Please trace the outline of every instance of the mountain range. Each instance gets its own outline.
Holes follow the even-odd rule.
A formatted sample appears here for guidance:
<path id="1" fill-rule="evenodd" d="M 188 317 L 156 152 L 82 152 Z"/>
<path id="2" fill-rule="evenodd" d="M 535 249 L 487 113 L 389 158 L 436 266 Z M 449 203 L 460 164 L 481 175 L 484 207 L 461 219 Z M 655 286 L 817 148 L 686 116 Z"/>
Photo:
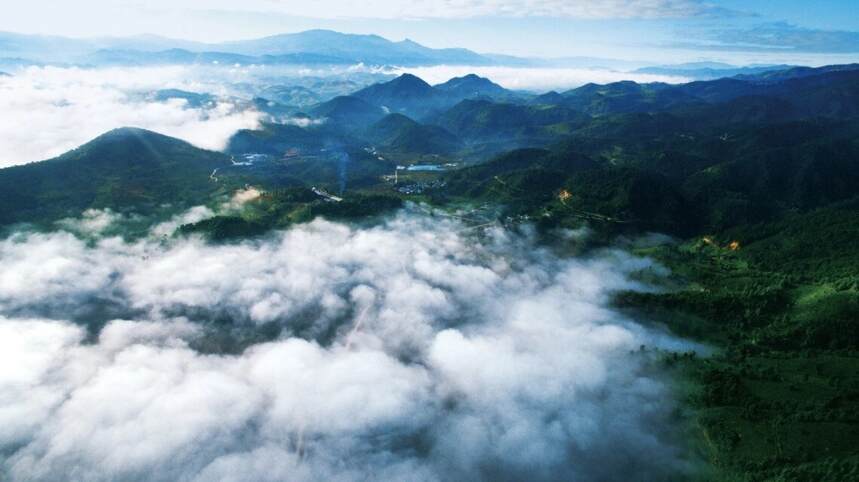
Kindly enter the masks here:
<path id="1" fill-rule="evenodd" d="M 529 182 L 540 179 L 539 172 L 551 172 L 552 182 L 528 187 L 525 192 L 544 197 L 566 178 L 579 193 L 588 192 L 580 183 L 590 175 L 602 186 L 582 200 L 592 211 L 646 223 L 658 219 L 652 228 L 665 231 L 723 227 L 763 219 L 786 209 L 809 209 L 844 199 L 859 188 L 853 157 L 859 155 L 854 140 L 859 120 L 859 65 L 844 65 L 813 69 L 797 68 L 742 77 L 677 85 L 624 82 L 585 86 L 561 93 L 533 97 L 509 91 L 486 79 L 470 75 L 433 86 L 409 73 L 308 108 L 305 127 L 268 122 L 260 129 L 238 131 L 226 151 L 235 156 L 254 153 L 278 156 L 293 150 L 303 155 L 290 161 L 299 177 L 289 179 L 288 184 L 302 183 L 301 176 L 310 176 L 316 181 L 337 182 L 337 158 L 348 152 L 353 159 L 352 174 L 371 184 L 373 175 L 394 168 L 387 156 L 420 158 L 429 155 L 485 165 L 499 176 L 521 176 L 521 171 L 535 169 Z M 0 170 L 4 208 L 0 223 L 7 224 L 43 213 L 47 218 L 90 207 L 146 205 L 157 200 L 205 199 L 215 188 L 206 181 L 214 169 L 232 166 L 225 155 L 198 149 L 186 143 L 134 128 L 111 132 L 54 160 Z M 491 156 L 518 148 L 548 148 L 558 156 L 586 156 L 590 161 L 576 164 L 578 175 L 543 164 L 542 155 L 528 154 L 532 166 L 516 164 L 512 172 L 491 160 Z M 478 180 L 468 181 L 468 169 L 459 172 L 450 192 L 485 193 Z M 208 96 L 178 91 L 159 91 L 153 95 L 184 98 L 195 105 L 211 101 Z M 639 203 L 628 189 L 640 185 L 652 197 L 659 191 L 671 198 Z M 595 200 L 612 192 L 617 193 L 610 204 Z M 366 146 L 375 146 L 383 155 L 365 155 Z M 585 175 L 580 166 L 600 166 Z M 677 211 L 661 212 L 665 206 L 675 206 Z M 257 104 L 274 109 L 262 98 Z M 265 182 L 266 172 L 255 178 Z"/>
<path id="2" fill-rule="evenodd" d="M 726 77 L 732 77 L 740 75 L 753 75 L 768 72 L 786 70 L 794 66 L 789 65 L 761 64 L 754 64 L 741 67 L 719 62 L 692 62 L 670 65 L 649 66 L 636 69 L 634 73 L 683 77 L 693 80 L 711 80 Z"/>
<path id="3" fill-rule="evenodd" d="M 484 99 L 498 101 L 511 101 L 523 99 L 523 94 L 508 90 L 489 80 L 473 74 L 451 79 L 444 83 L 433 86 L 413 74 L 404 74 L 390 81 L 377 83 L 352 93 L 348 97 L 362 100 L 367 105 L 376 106 L 386 112 L 393 112 L 405 114 L 415 119 L 420 119 L 432 114 L 445 110 L 466 99 Z M 332 106 L 324 103 L 314 109 L 317 113 L 329 111 L 345 101 L 341 99 L 331 100 Z M 360 105 L 352 101 L 355 106 Z"/>
<path id="4" fill-rule="evenodd" d="M 488 53 L 479 53 L 463 48 L 430 48 L 411 40 L 391 41 L 377 35 L 353 34 L 318 29 L 300 32 L 280 34 L 256 39 L 211 43 L 199 42 L 148 35 L 121 37 L 77 38 L 0 32 L 0 65 L 16 66 L 21 65 L 132 66 L 172 64 L 347 65 L 361 63 L 374 66 L 402 66 L 406 67 L 444 65 L 581 68 L 626 71 L 637 73 L 680 77 L 695 80 L 705 80 L 783 70 L 790 66 L 761 64 L 739 66 L 716 62 L 697 62 L 669 65 L 648 65 L 648 62 L 589 57 L 547 58 L 528 58 Z"/>
<path id="5" fill-rule="evenodd" d="M 796 116 L 804 116 L 822 109 L 833 109 L 832 115 L 851 115 L 856 106 L 852 102 L 859 76 L 859 64 L 851 64 L 817 68 L 799 67 L 778 71 L 768 71 L 754 75 L 746 75 L 709 81 L 699 81 L 676 85 L 660 83 L 641 84 L 629 81 L 617 82 L 605 85 L 589 84 L 562 93 L 552 92 L 531 99 L 532 104 L 562 105 L 593 115 L 638 112 L 661 112 L 681 106 L 689 108 L 695 105 L 704 106 L 727 102 L 738 102 L 737 108 L 741 111 L 742 105 L 764 100 L 768 103 L 777 103 L 794 112 Z M 820 102 L 819 96 L 829 96 L 845 95 L 845 102 L 831 102 L 827 105 Z M 754 114 L 765 114 L 765 111 L 755 109 Z"/>
<path id="6" fill-rule="evenodd" d="M 31 62 L 88 65 L 140 65 L 169 63 L 278 64 L 355 64 L 412 66 L 449 64 L 458 65 L 491 65 L 500 63 L 498 59 L 481 55 L 466 49 L 431 49 L 410 40 L 394 42 L 376 35 L 346 34 L 328 30 L 311 30 L 302 32 L 277 35 L 258 39 L 215 43 L 192 42 L 148 35 L 123 38 L 76 39 L 63 37 L 27 35 L 0 31 L 0 51 L 5 58 L 16 58 Z"/>

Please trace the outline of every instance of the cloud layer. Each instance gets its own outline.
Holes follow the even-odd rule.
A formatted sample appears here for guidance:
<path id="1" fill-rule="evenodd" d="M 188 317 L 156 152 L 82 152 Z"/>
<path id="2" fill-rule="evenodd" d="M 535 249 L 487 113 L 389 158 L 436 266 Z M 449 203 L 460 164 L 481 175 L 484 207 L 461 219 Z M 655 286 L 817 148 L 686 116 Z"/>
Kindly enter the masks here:
<path id="1" fill-rule="evenodd" d="M 392 0 L 368 0 L 359 4 L 334 0 L 322 0 L 311 4 L 284 0 L 263 0 L 242 7 L 274 11 L 284 14 L 315 18 L 371 18 L 386 19 L 409 18 L 461 18 L 484 17 L 549 17 L 595 19 L 620 18 L 684 18 L 727 14 L 727 10 L 718 8 L 707 2 L 699 0 L 418 0 L 407 4 Z M 235 9 L 229 2 L 207 2 L 208 8 Z"/>
<path id="2" fill-rule="evenodd" d="M 680 47 L 719 50 L 786 53 L 853 54 L 859 52 L 859 32 L 805 28 L 784 22 L 773 22 L 742 28 L 720 28 L 706 32 L 704 37 L 707 42 L 695 43 L 679 43 Z"/>
<path id="3" fill-rule="evenodd" d="M 439 19 L 489 17 L 545 17 L 591 19 L 652 19 L 706 17 L 732 15 L 731 11 L 704 0 L 419 0 L 408 2 L 393 0 L 366 0 L 359 3 L 340 0 L 318 0 L 314 2 L 298 2 L 291 0 L 248 0 L 239 4 L 232 0 L 151 0 L 146 4 L 149 9 L 218 11 L 227 12 L 267 12 L 306 18 L 343 19 L 355 18 L 364 19 L 399 19 L 408 18 Z M 138 2 L 131 0 L 85 0 L 91 7 L 103 9 L 119 6 L 136 7 Z"/>
<path id="4" fill-rule="evenodd" d="M 168 87 L 215 93 L 223 92 L 223 85 L 205 84 L 195 81 L 190 69 L 182 67 L 88 69 L 45 67 L 32 67 L 18 71 L 12 77 L 0 77 L 0 162 L 0 168 L 54 157 L 78 146 L 111 129 L 121 126 L 141 127 L 184 139 L 200 147 L 220 150 L 237 130 L 258 126 L 260 113 L 240 108 L 233 102 L 225 100 L 204 108 L 192 108 L 183 99 L 172 99 L 162 102 L 149 101 L 141 93 Z"/>
<path id="5" fill-rule="evenodd" d="M 405 212 L 381 226 L 361 229 L 320 220 L 260 240 L 212 246 L 197 239 L 124 241 L 115 237 L 86 242 L 68 233 L 21 233 L 0 242 L 0 414 L 1 473 L 13 480 L 466 480 L 652 480 L 690 468 L 670 423 L 672 406 L 667 388 L 640 345 L 686 350 L 685 343 L 641 326 L 605 307 L 612 290 L 641 288 L 627 274 L 650 266 L 650 262 L 612 251 L 590 259 L 561 259 L 534 245 L 529 233 L 491 229 L 478 236 L 459 224 Z M 255 344 L 238 354 L 207 354 L 193 349 L 212 327 L 227 332 L 264 325 L 283 328 L 277 340 Z M 80 306 L 110 306 L 119 319 L 108 322 L 91 343 L 84 324 L 92 313 Z"/>

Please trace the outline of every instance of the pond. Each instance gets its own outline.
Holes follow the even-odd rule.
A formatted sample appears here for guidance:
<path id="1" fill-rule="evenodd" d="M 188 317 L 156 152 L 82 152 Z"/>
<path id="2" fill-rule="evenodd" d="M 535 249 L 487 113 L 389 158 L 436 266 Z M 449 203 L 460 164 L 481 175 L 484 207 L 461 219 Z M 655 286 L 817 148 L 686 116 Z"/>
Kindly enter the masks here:
<path id="1" fill-rule="evenodd" d="M 444 166 L 431 164 L 418 164 L 412 165 L 406 168 L 407 171 L 445 171 L 446 169 Z"/>

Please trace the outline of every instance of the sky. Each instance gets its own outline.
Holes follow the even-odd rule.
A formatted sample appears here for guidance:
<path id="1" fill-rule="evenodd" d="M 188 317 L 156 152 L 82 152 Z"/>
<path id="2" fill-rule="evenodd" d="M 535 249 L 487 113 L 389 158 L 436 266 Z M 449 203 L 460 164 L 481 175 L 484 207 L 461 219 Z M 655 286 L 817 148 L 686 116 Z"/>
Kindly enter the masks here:
<path id="1" fill-rule="evenodd" d="M 87 0 L 33 0 L 5 5 L 0 30 L 81 37 L 151 34 L 209 42 L 243 39 L 322 27 L 350 33 L 374 33 L 393 40 L 408 38 L 431 47 L 465 47 L 476 51 L 538 57 L 586 56 L 664 62 L 718 60 L 738 63 L 777 62 L 820 64 L 850 61 L 859 58 L 859 8 L 854 0 L 625 0 L 368 0 L 360 2 L 330 0 L 304 1 L 282 0 Z"/>

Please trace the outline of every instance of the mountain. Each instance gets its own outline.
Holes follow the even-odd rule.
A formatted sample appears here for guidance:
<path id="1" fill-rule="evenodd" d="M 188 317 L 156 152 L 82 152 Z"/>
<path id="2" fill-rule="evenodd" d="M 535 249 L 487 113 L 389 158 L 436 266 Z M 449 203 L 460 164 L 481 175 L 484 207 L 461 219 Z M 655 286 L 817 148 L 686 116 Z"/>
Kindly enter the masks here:
<path id="1" fill-rule="evenodd" d="M 301 52 L 277 55 L 266 55 L 258 56 L 212 51 L 195 52 L 182 49 L 172 49 L 161 51 L 120 50 L 102 49 L 81 58 L 82 63 L 94 65 L 125 65 L 197 64 L 249 65 L 254 64 L 270 65 L 293 64 L 310 65 L 315 64 L 330 65 L 356 63 L 355 59 L 345 56 L 335 56 Z"/>
<path id="2" fill-rule="evenodd" d="M 859 122 L 813 120 L 759 126 L 755 125 L 735 132 L 728 145 L 710 154 L 715 167 L 702 170 L 685 179 L 685 189 L 703 205 L 718 206 L 729 200 L 734 203 L 746 198 L 748 204 L 741 209 L 739 203 L 732 206 L 733 211 L 724 214 L 722 219 L 711 218 L 714 224 L 732 224 L 744 219 L 758 221 L 774 213 L 789 210 L 803 211 L 823 206 L 855 196 L 859 188 L 859 145 L 854 139 L 859 132 Z"/>
<path id="3" fill-rule="evenodd" d="M 204 43 L 170 39 L 151 35 L 123 38 L 106 38 L 76 39 L 53 36 L 42 36 L 0 32 L 0 51 L 7 57 L 19 57 L 23 62 L 38 63 L 42 62 L 85 65 L 135 65 L 165 63 L 192 63 L 325 64 L 355 64 L 411 66 L 451 64 L 460 65 L 494 65 L 496 61 L 465 49 L 433 49 L 408 40 L 393 42 L 376 35 L 346 34 L 328 30 L 311 30 L 303 32 L 278 35 L 257 39 L 218 43 Z"/>
<path id="4" fill-rule="evenodd" d="M 641 84 L 631 81 L 622 81 L 604 85 L 590 84 L 568 91 L 562 94 L 561 104 L 572 109 L 594 115 L 613 113 L 638 112 L 644 112 L 654 110 L 662 110 L 678 104 L 694 102 L 697 98 L 668 84 L 658 83 Z"/>
<path id="5" fill-rule="evenodd" d="M 365 137 L 369 140 L 389 150 L 406 153 L 435 154 L 450 154 L 462 147 L 460 140 L 455 136 L 441 127 L 421 124 L 401 114 L 391 114 L 368 128 Z"/>
<path id="6" fill-rule="evenodd" d="M 727 77 L 732 77 L 742 75 L 754 75 L 774 71 L 782 71 L 794 67 L 789 65 L 753 65 L 741 67 L 723 63 L 713 62 L 694 62 L 673 65 L 645 67 L 634 70 L 635 73 L 657 75 L 673 76 L 682 77 L 694 80 L 710 80 Z"/>
<path id="7" fill-rule="evenodd" d="M 806 67 L 802 66 L 779 70 L 769 71 L 758 74 L 750 75 L 738 75 L 737 78 L 743 80 L 748 80 L 760 83 L 773 82 L 777 82 L 790 79 L 794 79 L 814 76 L 836 72 L 846 72 L 859 70 L 859 64 L 850 64 L 832 65 L 817 67 Z"/>
<path id="8" fill-rule="evenodd" d="M 260 129 L 254 130 L 243 129 L 238 131 L 229 141 L 226 152 L 233 154 L 239 154 L 254 153 L 281 156 L 292 149 L 296 149 L 300 151 L 317 150 L 324 147 L 325 135 L 293 125 L 270 123 L 264 123 Z"/>
<path id="9" fill-rule="evenodd" d="M 508 103 L 499 103 L 486 100 L 464 100 L 447 110 L 429 118 L 427 122 L 437 125 L 457 134 L 462 139 L 486 141 L 491 140 L 507 140 L 512 141 L 518 139 L 555 137 L 580 125 L 588 120 L 589 116 L 563 106 L 543 105 L 537 106 Z"/>
<path id="10" fill-rule="evenodd" d="M 432 86 L 413 74 L 403 74 L 390 81 L 375 84 L 353 93 L 354 96 L 394 112 L 405 114 L 413 118 L 418 119 L 443 111 L 466 99 L 511 100 L 520 100 L 521 96 L 500 86 L 485 78 L 472 74 L 462 77 L 454 78 L 444 83 Z"/>
<path id="11" fill-rule="evenodd" d="M 747 80 L 733 79 L 723 79 L 716 84 L 702 85 L 694 83 L 679 87 L 706 104 L 693 107 L 675 109 L 679 115 L 700 120 L 713 120 L 726 116 L 737 122 L 749 122 L 764 123 L 793 121 L 818 118 L 851 119 L 859 116 L 859 68 L 853 69 L 831 69 L 804 71 L 798 76 L 787 71 L 775 77 L 765 74 Z"/>
<path id="12" fill-rule="evenodd" d="M 467 65 L 486 65 L 494 63 L 489 59 L 466 49 L 432 49 L 408 40 L 393 42 L 377 35 L 346 34 L 328 30 L 310 30 L 298 33 L 277 35 L 254 40 L 221 43 L 216 45 L 218 51 L 237 53 L 248 55 L 264 55 L 277 56 L 296 53 L 321 55 L 332 58 L 340 59 L 340 63 L 363 63 L 377 65 L 400 65 L 404 66 L 450 64 Z"/>
<path id="13" fill-rule="evenodd" d="M 289 85 L 277 85 L 267 87 L 259 93 L 261 97 L 275 101 L 285 105 L 294 105 L 298 107 L 306 107 L 321 103 L 325 98 L 319 93 L 313 90 L 303 86 Z"/>
<path id="14" fill-rule="evenodd" d="M 559 105 L 564 103 L 565 99 L 564 95 L 554 90 L 535 96 L 528 100 L 528 103 L 532 105 Z"/>
<path id="15" fill-rule="evenodd" d="M 357 129 L 380 119 L 385 116 L 385 111 L 380 106 L 374 105 L 354 96 L 338 96 L 331 100 L 317 105 L 310 108 L 308 113 L 317 118 L 324 119 L 329 122 L 346 126 Z"/>
<path id="16" fill-rule="evenodd" d="M 92 53 L 80 57 L 80 62 L 89 65 L 116 65 L 127 66 L 173 64 L 222 64 L 227 65 L 240 64 L 263 63 L 261 59 L 250 56 L 218 52 L 195 52 L 183 49 L 171 49 L 159 51 L 150 51 L 119 49 L 100 49 Z"/>
<path id="17" fill-rule="evenodd" d="M 178 49 L 194 52 L 207 51 L 206 44 L 151 35 L 141 35 L 121 38 L 113 37 L 105 37 L 81 39 L 57 36 L 33 35 L 5 32 L 0 32 L 0 52 L 4 53 L 3 57 L 15 57 L 25 62 L 74 64 L 86 64 L 86 57 L 101 51 L 127 51 L 148 52 L 167 51 L 173 49 Z"/>
<path id="18" fill-rule="evenodd" d="M 486 78 L 481 77 L 474 74 L 469 74 L 465 76 L 453 78 L 444 83 L 435 85 L 435 89 L 448 93 L 451 96 L 461 99 L 484 97 L 504 97 L 510 94 L 508 90 Z"/>
<path id="19" fill-rule="evenodd" d="M 585 217 L 618 229 L 650 229 L 685 236 L 769 222 L 792 213 L 802 213 L 845 202 L 859 193 L 859 70 L 856 66 L 831 66 L 817 69 L 797 69 L 677 85 L 619 82 L 606 85 L 590 84 L 561 94 L 551 93 L 531 99 L 526 105 L 467 100 L 430 119 L 466 140 L 519 139 L 519 146 L 549 146 L 548 151 L 513 151 L 482 165 L 450 174 L 451 194 L 497 199 L 531 215 L 546 215 L 543 224 Z M 565 168 L 549 165 L 549 159 L 580 156 L 593 160 Z M 562 189 L 573 195 L 559 205 L 555 195 Z"/>
<path id="20" fill-rule="evenodd" d="M 368 103 L 382 107 L 394 112 L 403 113 L 415 118 L 421 117 L 432 111 L 442 107 L 448 104 L 447 96 L 442 92 L 437 90 L 421 79 L 411 74 L 404 74 L 391 81 L 372 85 L 353 93 L 352 96 L 362 99 Z"/>
<path id="21" fill-rule="evenodd" d="M 659 83 L 640 84 L 629 81 L 616 82 L 604 85 L 590 84 L 562 93 L 560 98 L 553 94 L 550 98 L 539 97 L 531 102 L 561 105 L 593 115 L 641 112 L 659 112 L 736 101 L 740 104 L 753 98 L 782 102 L 795 112 L 793 119 L 821 116 L 839 116 L 843 118 L 851 116 L 857 111 L 859 64 L 818 68 L 794 68 L 783 71 L 766 72 L 759 74 L 674 85 Z"/>
<path id="22" fill-rule="evenodd" d="M 616 168 L 578 152 L 573 145 L 563 143 L 548 149 L 520 149 L 499 156 L 486 164 L 468 168 L 448 175 L 449 194 L 462 195 L 482 201 L 492 200 L 505 204 L 509 214 L 523 214 L 537 219 L 543 227 L 557 226 L 565 221 L 588 219 L 600 222 L 600 228 L 627 227 L 638 230 L 658 229 L 662 232 L 680 234 L 693 232 L 698 226 L 694 221 L 697 214 L 692 201 L 685 197 L 681 187 L 662 174 L 642 169 Z M 559 202 L 558 194 L 563 190 L 568 193 L 570 199 Z"/>
<path id="23" fill-rule="evenodd" d="M 232 140 L 227 152 L 243 154 L 254 152 L 279 156 L 294 148 L 304 152 L 319 152 L 330 144 L 357 149 L 371 144 L 391 153 L 457 155 L 466 163 L 479 162 L 496 153 L 523 147 L 542 147 L 567 139 L 593 159 L 608 159 L 613 165 L 635 170 L 647 166 L 648 175 L 659 174 L 674 183 L 721 163 L 724 158 L 745 159 L 743 167 L 760 162 L 745 152 L 725 151 L 726 140 L 743 139 L 752 146 L 763 146 L 766 139 L 746 137 L 750 129 L 789 125 L 824 118 L 834 122 L 859 118 L 859 70 L 846 66 L 793 70 L 778 75 L 768 73 L 748 79 L 730 78 L 681 84 L 618 82 L 605 85 L 590 84 L 562 93 L 549 93 L 526 101 L 506 102 L 483 97 L 507 92 L 498 85 L 474 75 L 459 77 L 434 87 L 409 73 L 308 108 L 306 126 L 269 124 L 256 131 L 240 131 Z M 296 115 L 293 108 L 259 98 L 252 100 L 259 111 L 269 112 L 273 119 Z M 816 171 L 818 164 L 786 160 L 809 155 L 805 150 L 802 154 L 784 153 L 785 169 Z M 753 196 L 766 200 L 784 199 L 785 205 L 805 206 L 810 193 L 785 198 L 757 193 Z M 165 91 L 157 93 L 162 98 L 183 98 L 190 102 L 203 102 L 207 99 L 183 91 Z M 771 180 L 777 171 L 769 163 L 760 164 L 746 173 Z M 817 185 L 797 176 L 795 181 L 836 193 L 844 191 L 835 184 Z M 705 187 L 705 178 L 721 184 L 721 177 L 698 177 L 694 182 Z M 720 164 L 725 172 L 745 172 L 734 166 Z M 476 97 L 449 104 L 468 95 Z M 709 139 L 707 144 L 688 139 Z M 746 200 L 760 206 L 760 200 Z"/>
<path id="24" fill-rule="evenodd" d="M 603 226 L 636 230 L 647 229 L 683 236 L 698 232 L 720 231 L 742 225 L 771 221 L 792 212 L 806 212 L 856 197 L 859 187 L 859 121 L 808 121 L 783 123 L 766 126 L 750 125 L 734 128 L 728 137 L 713 131 L 682 129 L 683 123 L 677 121 L 675 129 L 651 129 L 652 118 L 644 113 L 619 117 L 609 130 L 601 131 L 599 124 L 591 125 L 547 150 L 521 150 L 502 155 L 485 164 L 450 174 L 451 193 L 505 200 L 515 209 L 533 213 L 551 208 L 552 216 L 544 221 L 557 223 L 591 212 L 597 220 L 615 220 Z M 562 187 L 573 196 L 559 206 L 554 196 Z M 559 164 L 556 159 L 577 159 L 576 163 Z M 626 124 L 620 135 L 616 124 Z M 639 136 L 629 135 L 638 131 L 646 133 Z"/>
<path id="25" fill-rule="evenodd" d="M 214 169 L 229 166 L 229 158 L 225 155 L 197 148 L 183 141 L 145 130 L 133 128 L 122 128 L 108 132 L 74 150 L 53 159 L 0 170 L 0 225 L 21 222 L 52 220 L 67 216 L 77 216 L 87 208 L 135 209 L 144 210 L 168 203 L 183 206 L 202 202 L 219 186 L 208 178 Z"/>

